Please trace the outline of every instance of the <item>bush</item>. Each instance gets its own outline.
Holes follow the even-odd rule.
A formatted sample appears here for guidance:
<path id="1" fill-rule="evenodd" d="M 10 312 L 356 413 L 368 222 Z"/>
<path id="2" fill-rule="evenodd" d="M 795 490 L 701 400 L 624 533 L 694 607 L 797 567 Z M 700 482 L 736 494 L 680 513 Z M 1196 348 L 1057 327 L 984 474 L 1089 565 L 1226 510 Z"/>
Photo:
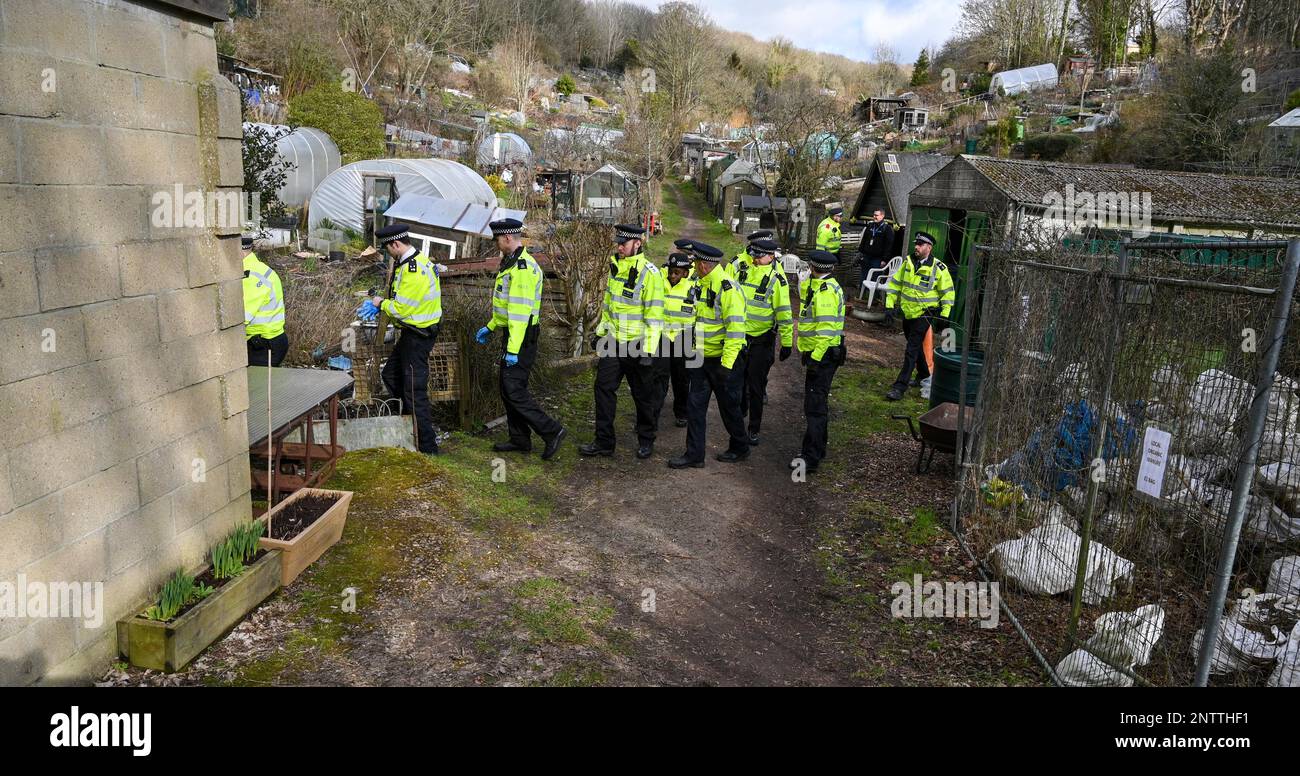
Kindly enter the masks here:
<path id="1" fill-rule="evenodd" d="M 312 88 L 293 98 L 289 102 L 288 123 L 295 126 L 306 126 L 318 128 L 330 136 L 338 147 L 344 164 L 372 158 L 382 158 L 385 154 L 384 122 L 382 113 L 376 105 L 359 93 L 343 90 L 339 84 L 323 84 Z"/>
<path id="2" fill-rule="evenodd" d="M 555 84 L 555 90 L 566 97 L 572 94 L 576 89 L 576 84 L 573 78 L 569 74 L 564 74 L 558 78 Z"/>
<path id="3" fill-rule="evenodd" d="M 1039 134 L 1028 137 L 1024 142 L 1024 149 L 1027 157 L 1036 157 L 1043 160 L 1059 160 L 1072 151 L 1082 145 L 1082 140 L 1078 135 L 1071 133 L 1056 133 L 1052 134 Z"/>

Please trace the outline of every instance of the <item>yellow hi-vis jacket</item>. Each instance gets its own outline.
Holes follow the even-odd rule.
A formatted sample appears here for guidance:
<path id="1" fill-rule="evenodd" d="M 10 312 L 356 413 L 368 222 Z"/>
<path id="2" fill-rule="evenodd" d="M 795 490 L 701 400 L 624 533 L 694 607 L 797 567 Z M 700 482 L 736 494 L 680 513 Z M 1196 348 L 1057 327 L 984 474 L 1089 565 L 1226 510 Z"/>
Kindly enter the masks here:
<path id="1" fill-rule="evenodd" d="M 690 338 L 695 316 L 695 306 L 690 294 L 695 285 L 695 278 L 687 276 L 682 278 L 676 285 L 670 285 L 666 277 L 664 281 L 664 337 L 670 342 L 677 343 L 679 334 L 685 332 L 686 338 Z"/>
<path id="2" fill-rule="evenodd" d="M 810 353 L 813 360 L 820 362 L 828 349 L 842 344 L 845 313 L 844 291 L 833 277 L 822 278 L 810 277 L 801 284 L 801 308 L 798 345 L 800 352 Z"/>
<path id="3" fill-rule="evenodd" d="M 535 260 L 522 245 L 515 254 L 503 258 L 496 280 L 492 301 L 493 315 L 486 328 L 494 332 L 499 328 L 507 328 L 506 351 L 511 354 L 519 354 L 529 325 L 540 324 L 543 272 Z"/>
<path id="4" fill-rule="evenodd" d="M 955 301 L 955 290 L 951 274 L 945 264 L 932 257 L 924 263 L 908 255 L 889 280 L 886 290 L 886 309 L 892 309 L 898 305 L 904 317 L 910 320 L 921 316 L 928 308 L 941 307 L 941 316 L 947 318 Z"/>
<path id="5" fill-rule="evenodd" d="M 648 356 L 656 351 L 664 323 L 664 273 L 641 253 L 627 258 L 611 257 L 601 318 L 596 331 L 597 336 L 613 335 L 616 341 L 623 343 L 641 341 L 642 352 Z"/>
<path id="6" fill-rule="evenodd" d="M 255 253 L 251 252 L 243 258 L 243 300 L 245 315 L 245 328 L 246 340 L 259 335 L 268 339 L 277 337 L 285 331 L 285 307 L 281 281 L 276 272 L 257 257 Z"/>
<path id="7" fill-rule="evenodd" d="M 746 249 L 741 251 L 727 266 L 731 271 L 731 276 L 734 277 L 738 276 L 739 272 L 748 267 L 753 266 L 753 259 Z"/>
<path id="8" fill-rule="evenodd" d="M 821 221 L 817 229 L 816 240 L 816 248 L 838 254 L 841 246 L 841 225 L 828 216 Z"/>
<path id="9" fill-rule="evenodd" d="M 745 343 L 745 305 L 744 298 L 735 282 L 719 266 L 703 277 L 697 279 L 693 294 L 695 301 L 695 328 L 697 347 L 701 349 L 704 357 L 720 357 L 722 366 L 732 368 Z"/>
<path id="10" fill-rule="evenodd" d="M 759 336 L 765 334 L 775 326 L 779 327 L 779 333 L 782 346 L 789 347 L 793 341 L 793 326 L 788 282 L 779 264 L 775 260 L 766 265 L 750 264 L 739 268 L 737 280 L 746 302 L 746 331 L 749 336 Z"/>
<path id="11" fill-rule="evenodd" d="M 422 253 L 416 252 L 398 262 L 394 270 L 390 298 L 381 301 L 381 309 L 392 320 L 402 326 L 420 329 L 425 329 L 439 322 L 442 316 L 440 281 L 434 269 L 433 262 Z"/>

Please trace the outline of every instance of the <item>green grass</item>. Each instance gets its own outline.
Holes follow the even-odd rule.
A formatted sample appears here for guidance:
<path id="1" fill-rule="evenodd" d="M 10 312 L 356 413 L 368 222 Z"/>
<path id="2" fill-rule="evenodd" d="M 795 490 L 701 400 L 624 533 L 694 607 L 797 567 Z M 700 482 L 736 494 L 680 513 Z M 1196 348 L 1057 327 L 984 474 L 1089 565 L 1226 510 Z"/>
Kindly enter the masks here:
<path id="1" fill-rule="evenodd" d="M 490 446 L 504 435 L 478 436 L 456 431 L 442 446 L 442 455 L 432 457 L 397 448 L 362 450 L 346 453 L 324 487 L 355 492 L 344 538 L 282 595 L 290 596 L 296 627 L 279 651 L 240 666 L 229 682 L 244 685 L 290 683 L 320 663 L 321 656 L 346 652 L 345 634 L 373 627 L 365 615 L 376 605 L 375 596 L 386 577 L 412 572 L 409 547 L 415 537 L 436 548 L 433 571 L 452 571 L 486 561 L 456 555 L 453 525 L 428 514 L 424 505 L 433 503 L 446 518 L 488 538 L 504 555 L 521 551 L 531 542 L 532 527 L 548 523 L 561 488 L 577 459 L 576 445 L 593 405 L 590 372 L 564 379 L 552 393 L 562 400 L 555 412 L 572 434 L 555 460 L 542 462 L 539 455 L 498 454 Z M 594 628 L 604 628 L 613 610 L 597 601 L 572 604 L 542 581 L 524 589 L 526 600 L 542 602 L 515 609 L 533 629 L 560 643 L 588 643 Z M 344 612 L 341 607 L 345 588 L 357 589 L 355 612 Z M 497 650 L 492 636 L 479 634 L 474 647 L 492 653 Z M 503 462 L 504 481 L 494 481 L 495 461 Z M 476 623 L 454 625 L 478 630 Z M 590 675 L 576 672 L 576 681 Z"/>
<path id="2" fill-rule="evenodd" d="M 909 389 L 901 400 L 894 402 L 887 401 L 884 397 L 897 375 L 897 367 L 869 367 L 862 370 L 841 370 L 837 373 L 831 391 L 832 423 L 845 431 L 841 434 L 831 433 L 831 443 L 849 444 L 855 438 L 883 432 L 909 435 L 905 421 L 892 419 L 892 415 L 909 415 L 915 419 L 929 409 L 928 400 L 920 397 L 919 389 Z"/>
<path id="3" fill-rule="evenodd" d="M 728 258 L 739 253 L 743 247 L 743 236 L 733 233 L 725 224 L 719 223 L 711 211 L 701 192 L 692 183 L 668 182 L 663 185 L 662 201 L 659 211 L 664 228 L 663 234 L 650 240 L 645 250 L 646 256 L 661 264 L 674 249 L 673 241 L 684 236 L 695 238 L 721 249 Z M 704 229 L 687 232 L 686 216 L 678 206 L 675 192 L 681 192 L 685 204 L 694 216 L 704 224 Z"/>
<path id="4" fill-rule="evenodd" d="M 578 599 L 565 583 L 547 577 L 538 577 L 518 584 L 514 591 L 517 600 L 512 609 L 512 617 L 529 632 L 531 640 L 536 644 L 588 645 L 600 642 L 599 630 L 608 624 L 614 613 L 611 606 L 595 598 Z"/>

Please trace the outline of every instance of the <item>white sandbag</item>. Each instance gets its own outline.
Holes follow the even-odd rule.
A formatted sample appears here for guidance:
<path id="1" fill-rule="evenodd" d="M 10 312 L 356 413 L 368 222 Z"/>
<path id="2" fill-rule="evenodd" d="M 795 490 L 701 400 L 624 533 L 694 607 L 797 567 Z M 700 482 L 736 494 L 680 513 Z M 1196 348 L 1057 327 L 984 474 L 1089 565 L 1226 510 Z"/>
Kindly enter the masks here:
<path id="1" fill-rule="evenodd" d="M 1179 420 L 1173 432 L 1175 449 L 1183 456 L 1188 457 L 1216 456 L 1221 457 L 1236 453 L 1240 443 L 1239 438 L 1225 427 L 1224 422 L 1198 414 L 1191 414 Z"/>
<path id="2" fill-rule="evenodd" d="M 1300 466 L 1289 463 L 1277 462 L 1261 466 L 1258 471 L 1259 482 L 1262 490 L 1271 494 L 1283 510 L 1293 514 L 1300 513 Z"/>
<path id="3" fill-rule="evenodd" d="M 1204 482 L 1213 481 L 1231 472 L 1232 468 L 1232 461 L 1226 455 L 1218 454 L 1212 454 L 1207 456 L 1197 457 L 1175 455 L 1170 456 L 1166 475 L 1167 483 L 1171 474 L 1178 478 L 1181 484 L 1185 485 L 1194 479 Z"/>
<path id="4" fill-rule="evenodd" d="M 1189 408 L 1193 413 L 1225 426 L 1231 426 L 1246 413 L 1253 395 L 1254 387 L 1251 383 L 1219 370 L 1212 369 L 1204 371 L 1197 377 L 1189 396 Z"/>
<path id="5" fill-rule="evenodd" d="M 1152 372 L 1148 405 L 1153 404 L 1180 406 L 1186 401 L 1189 385 L 1179 370 L 1167 364 L 1159 367 Z"/>
<path id="6" fill-rule="evenodd" d="M 1300 537 L 1300 519 L 1294 519 L 1269 499 L 1251 492 L 1247 497 L 1246 510 L 1240 536 L 1242 540 L 1254 543 L 1273 542 L 1286 542 Z M 1204 491 L 1209 497 L 1205 507 L 1206 525 L 1212 532 L 1221 533 L 1226 528 L 1231 502 L 1232 490 L 1215 486 L 1205 486 Z"/>
<path id="7" fill-rule="evenodd" d="M 1271 594 L 1262 594 L 1239 599 L 1231 604 L 1221 623 L 1220 631 L 1211 658 L 1210 672 L 1216 675 L 1255 666 L 1266 667 L 1276 660 L 1287 643 L 1287 638 L 1276 625 L 1285 618 L 1294 619 L 1290 612 L 1300 606 L 1300 600 Z M 1200 628 L 1191 642 L 1191 652 L 1198 656 L 1205 629 Z"/>
<path id="8" fill-rule="evenodd" d="M 1163 631 L 1164 609 L 1154 604 L 1140 607 L 1132 612 L 1109 612 L 1098 617 L 1094 624 L 1094 634 L 1085 642 L 1086 648 L 1081 648 L 1067 655 L 1056 667 L 1056 673 L 1066 686 L 1098 686 L 1127 687 L 1133 685 L 1134 680 L 1116 667 L 1122 667 L 1131 673 L 1135 667 L 1145 665 L 1150 661 L 1151 654 Z"/>
<path id="9" fill-rule="evenodd" d="M 1300 598 L 1300 556 L 1292 555 L 1279 558 L 1271 564 L 1265 592 L 1282 596 L 1291 596 Z"/>
<path id="10" fill-rule="evenodd" d="M 1293 628 L 1285 646 L 1279 652 L 1277 665 L 1267 680 L 1266 687 L 1300 687 L 1300 622 Z"/>
<path id="11" fill-rule="evenodd" d="M 1283 430 L 1279 427 L 1270 429 L 1266 427 L 1261 438 L 1257 462 L 1262 465 L 1277 462 L 1295 463 L 1300 464 L 1300 435 Z"/>
<path id="12" fill-rule="evenodd" d="M 1296 395 L 1298 384 L 1294 380 L 1276 373 L 1267 394 L 1268 407 L 1265 424 L 1266 431 L 1275 431 L 1289 436 L 1296 430 L 1297 418 L 1300 414 L 1300 402 Z"/>
<path id="13" fill-rule="evenodd" d="M 990 559 L 996 569 L 1024 591 L 1052 596 L 1072 590 L 1077 570 L 1080 537 L 1076 532 L 1053 517 L 1049 517 L 1048 521 L 1017 539 L 1000 543 L 991 550 Z M 1116 554 L 1099 541 L 1090 542 L 1083 592 L 1083 601 L 1093 606 L 1112 595 L 1120 581 L 1131 581 L 1132 563 Z"/>

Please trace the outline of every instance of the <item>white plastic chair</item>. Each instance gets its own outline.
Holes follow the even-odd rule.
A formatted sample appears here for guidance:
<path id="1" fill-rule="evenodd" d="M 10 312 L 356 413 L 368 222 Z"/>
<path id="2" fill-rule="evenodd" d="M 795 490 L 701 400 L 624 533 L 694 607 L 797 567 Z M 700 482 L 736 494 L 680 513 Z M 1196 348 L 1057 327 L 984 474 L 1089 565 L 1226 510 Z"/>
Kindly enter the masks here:
<path id="1" fill-rule="evenodd" d="M 886 265 L 868 270 L 866 277 L 861 281 L 862 291 L 868 292 L 868 308 L 874 304 L 874 297 L 877 292 L 886 288 L 890 278 L 899 268 L 903 260 L 900 255 L 890 259 Z"/>

